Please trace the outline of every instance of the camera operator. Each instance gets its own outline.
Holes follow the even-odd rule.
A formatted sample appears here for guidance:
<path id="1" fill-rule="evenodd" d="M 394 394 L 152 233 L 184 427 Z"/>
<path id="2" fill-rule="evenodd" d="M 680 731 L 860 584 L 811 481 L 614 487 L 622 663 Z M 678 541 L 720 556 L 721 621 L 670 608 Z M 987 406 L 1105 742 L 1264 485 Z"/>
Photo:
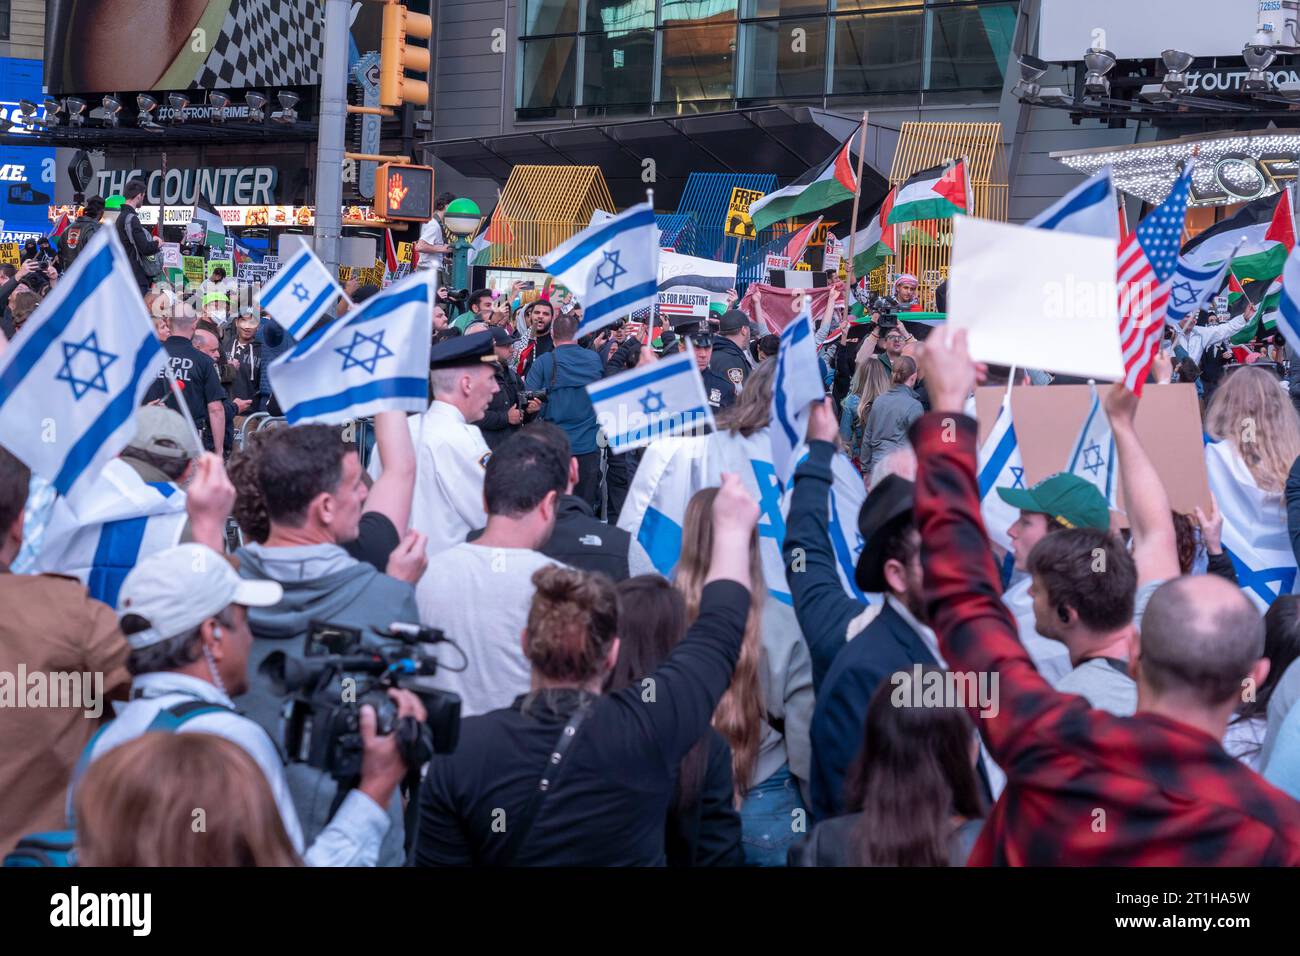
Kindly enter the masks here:
<path id="1" fill-rule="evenodd" d="M 360 785 L 345 797 L 336 813 L 304 853 L 303 833 L 276 745 L 259 724 L 237 713 L 232 699 L 247 688 L 249 654 L 254 640 L 248 626 L 248 609 L 274 606 L 283 592 L 276 582 L 241 579 L 221 555 L 199 544 L 184 544 L 144 559 L 126 578 L 119 599 L 120 624 L 131 649 L 126 668 L 133 676 L 130 701 L 92 744 L 91 761 L 166 722 L 175 732 L 207 733 L 227 739 L 249 753 L 266 777 L 289 838 L 309 866 L 374 866 L 390 822 L 386 808 L 408 770 L 398 752 L 396 734 L 377 735 L 375 710 L 367 705 L 360 713 L 364 752 Z M 409 691 L 389 690 L 400 715 L 426 718 L 420 700 Z"/>
<path id="2" fill-rule="evenodd" d="M 414 855 L 415 865 L 665 865 L 665 827 L 681 761 L 708 730 L 714 710 L 731 681 L 740 651 L 750 603 L 750 541 L 760 512 L 738 476 L 725 473 L 712 510 L 714 543 L 698 616 L 684 638 L 653 673 L 635 685 L 602 695 L 603 682 L 618 658 L 618 605 L 614 585 L 604 576 L 558 567 L 541 568 L 532 576 L 536 590 L 522 638 L 524 652 L 531 665 L 531 690 L 508 707 L 462 721 L 460 745 L 454 753 L 433 757 L 421 789 L 420 824 Z"/>
<path id="3" fill-rule="evenodd" d="M 497 361 L 494 373 L 499 390 L 492 398 L 482 419 L 476 423 L 490 450 L 495 451 L 499 445 L 516 432 L 526 423 L 533 420 L 541 410 L 545 397 L 541 394 L 527 392 L 521 379 L 510 365 L 513 341 L 508 332 L 498 325 L 490 329 L 493 338 Z"/>

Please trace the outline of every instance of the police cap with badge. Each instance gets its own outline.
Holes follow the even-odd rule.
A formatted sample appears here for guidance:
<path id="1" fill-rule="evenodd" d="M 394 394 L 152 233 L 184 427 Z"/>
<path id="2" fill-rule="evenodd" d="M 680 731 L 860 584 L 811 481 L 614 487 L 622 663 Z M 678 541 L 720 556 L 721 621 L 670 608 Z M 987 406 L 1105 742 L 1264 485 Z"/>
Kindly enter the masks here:
<path id="1" fill-rule="evenodd" d="M 471 367 L 486 363 L 497 363 L 495 350 L 497 342 L 493 330 L 487 330 L 469 335 L 456 336 L 443 341 L 433 347 L 430 352 L 430 370 L 451 368 Z"/>

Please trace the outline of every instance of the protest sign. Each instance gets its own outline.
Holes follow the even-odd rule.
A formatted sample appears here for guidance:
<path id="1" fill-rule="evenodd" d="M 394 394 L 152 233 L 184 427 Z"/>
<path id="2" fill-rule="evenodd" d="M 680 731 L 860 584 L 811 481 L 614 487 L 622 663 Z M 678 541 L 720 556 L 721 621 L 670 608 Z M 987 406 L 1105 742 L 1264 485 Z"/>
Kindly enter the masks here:
<path id="1" fill-rule="evenodd" d="M 213 271 L 217 268 L 221 268 L 228 277 L 232 275 L 234 271 L 233 263 L 230 259 L 210 259 L 207 264 L 207 277 L 211 278 Z"/>
<path id="2" fill-rule="evenodd" d="M 757 232 L 749 212 L 750 205 L 765 195 L 762 191 L 733 186 L 729 200 L 724 233 L 728 236 L 746 239 L 756 239 Z"/>
<path id="3" fill-rule="evenodd" d="M 183 256 L 182 265 L 186 283 L 197 285 L 202 283 L 205 278 L 205 260 L 200 256 Z"/>
<path id="4" fill-rule="evenodd" d="M 699 318 L 707 316 L 711 302 L 725 302 L 727 290 L 735 286 L 737 271 L 736 264 L 679 254 L 662 249 L 659 254 L 658 275 L 658 306 L 660 315 L 672 317 L 689 316 Z"/>
<path id="5" fill-rule="evenodd" d="M 0 245 L 0 262 L 15 266 L 20 265 L 20 245 L 17 243 L 4 243 Z"/>
<path id="6" fill-rule="evenodd" d="M 1103 238 L 1006 224 L 959 215 L 953 219 L 954 247 L 948 282 L 948 319 L 953 328 L 969 330 L 970 355 L 977 360 L 1108 380 L 1121 379 L 1125 371 L 1120 347 L 1116 282 L 1116 242 Z"/>
<path id="7" fill-rule="evenodd" d="M 1209 513 L 1210 501 L 1199 406 L 1194 384 L 1175 384 L 1145 388 L 1134 420 L 1139 438 L 1157 470 L 1175 512 L 1191 515 L 1198 506 Z M 1024 466 L 1024 487 L 1065 469 L 1091 402 L 1091 389 L 1088 385 L 1016 386 L 1011 390 L 1013 419 Z M 1006 389 L 999 386 L 978 388 L 975 393 L 981 443 L 991 430 Z M 1112 385 L 1096 385 L 1103 404 Z M 1121 486 L 1118 499 L 1120 509 L 1126 507 Z"/>

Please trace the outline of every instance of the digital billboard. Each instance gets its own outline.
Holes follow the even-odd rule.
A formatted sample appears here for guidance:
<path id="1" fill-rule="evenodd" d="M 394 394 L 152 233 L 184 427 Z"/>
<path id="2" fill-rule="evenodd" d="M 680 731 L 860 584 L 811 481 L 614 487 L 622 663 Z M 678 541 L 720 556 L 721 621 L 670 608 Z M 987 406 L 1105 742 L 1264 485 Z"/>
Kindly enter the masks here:
<path id="1" fill-rule="evenodd" d="M 315 0 L 49 0 L 46 22 L 46 57 L 49 91 L 55 95 L 159 90 L 268 88 L 318 85 L 324 54 L 324 4 Z M 350 61 L 355 62 L 360 52 L 379 49 L 382 7 L 369 3 L 353 3 Z"/>

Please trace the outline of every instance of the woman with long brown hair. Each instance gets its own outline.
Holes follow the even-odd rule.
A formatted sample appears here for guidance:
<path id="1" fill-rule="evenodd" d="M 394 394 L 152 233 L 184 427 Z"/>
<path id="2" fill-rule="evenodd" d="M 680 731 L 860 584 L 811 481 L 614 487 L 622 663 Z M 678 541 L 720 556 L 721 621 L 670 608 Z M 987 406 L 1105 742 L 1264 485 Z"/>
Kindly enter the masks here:
<path id="1" fill-rule="evenodd" d="M 75 811 L 79 865 L 101 867 L 181 866 L 228 867 L 302 866 L 288 835 L 264 773 L 243 748 L 221 737 L 202 733 L 155 733 L 146 733 L 107 752 L 91 764 L 76 790 Z"/>
<path id="2" fill-rule="evenodd" d="M 666 829 L 666 853 L 668 866 L 735 866 L 743 862 L 740 818 L 734 804 L 731 750 L 722 735 L 711 726 L 680 763 L 673 803 L 669 811 Z M 648 688 L 647 679 L 665 660 L 687 631 L 687 609 L 683 597 L 662 575 L 650 574 L 633 577 L 617 584 L 619 623 L 619 654 L 604 686 L 607 694 L 630 686 L 639 691 Z"/>
<path id="3" fill-rule="evenodd" d="M 866 360 L 859 362 L 855 371 L 849 394 L 845 399 L 841 418 L 840 433 L 846 449 L 855 466 L 861 472 L 866 473 L 866 462 L 863 458 L 863 441 L 867 420 L 874 402 L 879 396 L 889 391 L 891 384 L 891 373 L 882 362 L 869 356 Z"/>
<path id="4" fill-rule="evenodd" d="M 783 718 L 794 696 L 811 696 L 809 674 L 792 666 L 791 655 L 765 648 L 764 617 L 767 602 L 757 530 L 749 542 L 750 577 L 753 582 L 742 647 L 733 678 L 714 713 L 713 725 L 731 747 L 734 801 L 741 814 L 747 864 L 758 865 L 784 865 L 787 850 L 794 837 L 790 812 L 803 806 L 786 750 Z M 703 584 L 710 572 L 710 557 L 713 547 L 713 528 L 708 518 L 719 489 L 706 487 L 690 500 L 683 521 L 682 547 L 672 582 L 685 599 L 689 620 L 698 614 Z"/>
<path id="5" fill-rule="evenodd" d="M 807 866 L 963 866 L 981 827 L 985 811 L 975 768 L 980 746 L 970 718 L 960 706 L 913 706 L 915 672 L 900 672 L 878 686 L 868 706 L 862 748 L 845 778 L 849 813 L 817 824 L 806 843 L 792 854 L 794 863 Z M 943 674 L 941 668 L 919 665 L 923 677 Z"/>

